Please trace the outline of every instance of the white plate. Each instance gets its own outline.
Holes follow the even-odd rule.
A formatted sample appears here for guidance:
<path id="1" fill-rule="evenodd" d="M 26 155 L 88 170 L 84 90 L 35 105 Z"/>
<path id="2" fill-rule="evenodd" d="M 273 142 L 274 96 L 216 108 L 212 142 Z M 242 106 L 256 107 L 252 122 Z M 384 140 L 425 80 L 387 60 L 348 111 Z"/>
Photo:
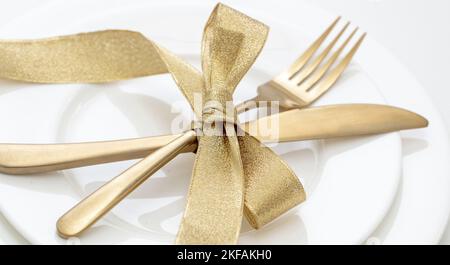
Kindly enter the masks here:
<path id="1" fill-rule="evenodd" d="M 391 104 L 411 108 L 423 114 L 432 122 L 426 134 L 416 135 L 410 133 L 401 135 L 410 139 L 403 141 L 403 149 L 408 150 L 414 150 L 414 154 L 409 151 L 404 151 L 404 158 L 403 180 L 401 188 L 401 194 L 396 197 L 396 203 L 373 237 L 369 238 L 370 243 L 378 243 L 382 242 L 393 243 L 437 243 L 447 216 L 448 200 L 447 193 L 449 171 L 448 162 L 449 158 L 446 137 L 442 122 L 432 103 L 424 91 L 398 61 L 385 50 L 373 41 L 369 40 L 373 50 L 378 51 L 381 61 L 389 65 L 392 72 L 397 73 L 395 77 L 397 84 L 404 84 L 395 88 L 389 85 L 392 79 L 381 64 L 377 64 L 371 71 L 379 73 L 377 81 L 388 85 L 380 88 Z M 290 2 L 284 2 L 285 5 L 273 9 L 270 2 L 258 1 L 258 5 L 263 9 L 276 10 L 280 13 L 286 12 L 282 17 L 296 24 L 298 20 L 298 9 L 308 10 L 315 9 L 305 5 L 300 1 Z M 426 172 L 427 180 L 430 184 L 426 190 L 422 189 L 421 172 Z M 326 14 L 322 11 L 315 10 L 312 14 L 331 17 L 330 13 Z M 426 146 L 417 147 L 420 141 L 426 142 Z M 428 205 L 439 205 L 442 207 L 428 207 Z M 21 241 L 15 240 L 8 243 L 16 243 Z M 418 137 L 419 141 L 410 141 Z M 425 192 L 427 196 L 422 196 Z"/>
<path id="2" fill-rule="evenodd" d="M 27 244 L 28 242 L 23 238 L 21 234 L 18 233 L 15 229 L 4 217 L 0 212 L 0 245 L 8 245 L 15 244 L 13 245 L 23 244 Z"/>
<path id="3" fill-rule="evenodd" d="M 305 203 L 259 231 L 251 231 L 245 223 L 239 243 L 251 244 L 346 243 L 361 243 L 372 233 L 390 207 L 397 187 L 401 161 L 400 142 L 397 133 L 370 137 L 329 141 L 314 141 L 281 145 L 274 147 L 304 181 L 309 197 Z M 177 114 L 171 113 L 170 102 L 180 102 L 179 108 L 188 107 L 168 76 L 161 76 L 103 85 L 33 85 L 2 81 L 0 104 L 0 120 L 4 129 L 0 132 L 0 142 L 66 142 L 123 138 L 170 133 L 170 123 L 166 121 Z M 214 4 L 205 1 L 198 5 L 141 4 L 117 9 L 112 8 L 108 1 L 96 1 L 95 7 L 87 2 L 67 1 L 63 3 L 54 3 L 11 24 L 0 33 L 2 38 L 22 38 L 39 37 L 105 28 L 124 28 L 138 30 L 177 53 L 195 62 L 199 57 L 201 35 L 204 24 Z M 35 176 L 0 176 L 0 202 L 3 213 L 22 235 L 33 243 L 66 243 L 55 234 L 55 220 L 85 195 L 133 163 L 129 161 Z M 193 159 L 193 155 L 182 155 L 169 164 L 118 206 L 98 224 L 80 238 L 80 243 L 172 243 L 181 217 Z M 267 45 L 253 68 L 241 83 L 236 94 L 237 102 L 253 95 L 256 85 L 266 80 L 284 68 L 332 19 L 322 16 L 322 22 L 309 24 L 299 23 L 309 30 L 295 28 L 248 9 L 246 13 L 269 24 L 272 29 Z M 382 103 L 383 99 L 370 75 L 362 69 L 357 56 L 354 63 L 333 90 L 320 100 L 319 104 L 358 102 Z M 312 15 L 308 10 L 302 9 L 308 16 Z"/>

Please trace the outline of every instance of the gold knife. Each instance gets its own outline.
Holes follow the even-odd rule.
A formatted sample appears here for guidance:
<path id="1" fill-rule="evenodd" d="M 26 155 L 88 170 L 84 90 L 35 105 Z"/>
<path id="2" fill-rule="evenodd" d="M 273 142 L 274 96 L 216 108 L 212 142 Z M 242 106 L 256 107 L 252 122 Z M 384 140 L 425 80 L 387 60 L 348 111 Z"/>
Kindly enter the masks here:
<path id="1" fill-rule="evenodd" d="M 263 142 L 281 142 L 356 136 L 390 132 L 394 131 L 424 127 L 428 126 L 428 121 L 418 114 L 402 109 L 385 105 L 365 104 L 344 104 L 300 109 L 295 109 L 259 119 L 255 121 L 242 124 L 242 128 Z M 181 136 L 178 134 L 121 140 L 94 142 L 62 144 L 0 144 L 0 172 L 10 174 L 31 174 L 126 160 L 142 158 Z M 265 135 L 261 128 L 263 128 L 272 121 L 278 122 L 278 134 L 271 134 Z M 190 144 L 183 148 L 180 152 L 195 152 L 196 144 L 195 138 Z"/>
<path id="2" fill-rule="evenodd" d="M 402 109 L 379 105 L 357 104 L 353 105 L 339 105 L 313 108 L 301 110 L 293 110 L 278 114 L 280 130 L 280 137 L 274 138 L 270 137 L 266 139 L 262 136 L 261 140 L 277 141 L 289 141 L 362 135 L 387 132 L 403 129 L 410 129 L 428 126 L 427 120 L 417 114 Z M 60 236 L 67 238 L 77 236 L 88 228 L 116 205 L 143 182 L 178 154 L 187 150 L 192 150 L 197 138 L 196 131 L 190 130 L 176 137 L 167 144 L 163 146 L 113 179 L 85 198 L 61 217 L 57 223 L 57 229 Z M 242 124 L 245 131 L 259 130 L 259 124 L 275 117 L 270 116 L 254 122 Z"/>

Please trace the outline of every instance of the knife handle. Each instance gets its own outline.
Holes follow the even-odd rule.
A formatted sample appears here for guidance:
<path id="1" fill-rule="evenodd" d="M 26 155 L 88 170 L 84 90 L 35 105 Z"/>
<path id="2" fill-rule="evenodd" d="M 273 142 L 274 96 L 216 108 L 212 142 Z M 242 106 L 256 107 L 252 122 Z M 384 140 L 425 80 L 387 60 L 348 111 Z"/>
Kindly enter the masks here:
<path id="1" fill-rule="evenodd" d="M 157 150 L 116 177 L 102 186 L 71 209 L 60 218 L 57 223 L 58 234 L 65 238 L 76 236 L 78 235 L 93 224 L 154 173 L 188 147 L 196 143 L 197 140 L 195 131 L 191 130 L 179 136 L 164 146 Z"/>
<path id="2" fill-rule="evenodd" d="M 181 135 L 165 135 L 160 136 L 122 140 L 95 142 L 64 144 L 0 144 L 0 172 L 8 174 L 29 174 L 46 172 L 112 162 L 142 158 L 170 142 Z M 196 144 L 189 146 L 183 151 L 190 152 L 196 150 Z"/>

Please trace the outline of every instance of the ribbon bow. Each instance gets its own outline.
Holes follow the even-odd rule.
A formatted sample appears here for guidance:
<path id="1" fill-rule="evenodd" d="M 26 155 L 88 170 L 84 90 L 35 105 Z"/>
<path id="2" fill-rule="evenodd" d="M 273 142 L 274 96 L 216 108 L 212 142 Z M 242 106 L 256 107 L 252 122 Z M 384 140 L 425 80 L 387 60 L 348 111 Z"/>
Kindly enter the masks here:
<path id="1" fill-rule="evenodd" d="M 232 95 L 237 85 L 256 59 L 266 40 L 268 29 L 265 25 L 248 17 L 241 13 L 219 3 L 212 13 L 205 27 L 202 44 L 202 62 L 203 76 L 174 57 L 161 50 L 161 58 L 190 103 L 194 107 L 193 95 L 200 92 L 206 102 L 201 111 L 193 109 L 202 121 L 202 132 L 198 138 L 198 147 L 185 211 L 177 238 L 177 243 L 184 244 L 234 244 L 238 240 L 243 213 L 253 227 L 258 228 L 305 200 L 305 194 L 302 186 L 298 179 L 285 163 L 273 152 L 250 135 L 237 136 L 235 124 L 227 121 L 231 119 L 235 120 L 235 114 L 223 113 L 226 103 L 232 101 Z M 225 120 L 222 126 L 208 126 L 218 120 Z M 224 131 L 227 136 L 219 136 Z M 208 102 L 214 102 L 211 107 Z"/>

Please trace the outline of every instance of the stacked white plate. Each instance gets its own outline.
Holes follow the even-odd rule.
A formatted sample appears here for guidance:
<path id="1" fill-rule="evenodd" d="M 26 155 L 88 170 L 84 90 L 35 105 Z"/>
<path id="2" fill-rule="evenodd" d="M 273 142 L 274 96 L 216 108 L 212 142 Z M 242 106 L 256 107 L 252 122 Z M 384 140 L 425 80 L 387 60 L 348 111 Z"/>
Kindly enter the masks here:
<path id="1" fill-rule="evenodd" d="M 410 109 L 426 117 L 431 123 L 427 129 L 358 138 L 290 143 L 273 146 L 274 150 L 287 161 L 305 184 L 308 197 L 306 202 L 260 230 L 253 232 L 245 222 L 239 243 L 248 244 L 320 244 L 437 243 L 445 228 L 450 207 L 450 179 L 448 143 L 442 121 L 424 91 L 410 74 L 384 49 L 369 37 L 344 75 L 331 91 L 319 100 L 316 105 L 343 103 L 382 103 Z M 0 86 L 0 142 L 35 143 L 77 142 L 138 137 L 170 133 L 170 121 L 182 112 L 188 120 L 189 107 L 169 76 L 156 76 L 101 85 L 37 85 L 3 81 Z M 35 38 L 112 28 L 136 30 L 197 65 L 200 60 L 200 46 L 203 27 L 215 4 L 210 1 L 166 1 L 160 4 L 137 1 L 130 3 L 114 3 L 104 0 L 94 2 L 69 0 L 63 3 L 56 1 L 15 20 L 0 31 L 0 39 Z M 134 161 L 116 163 L 30 176 L 16 176 L 0 175 L 0 211 L 4 217 L 0 218 L 0 238 L 7 243 L 64 244 L 69 242 L 58 237 L 55 228 L 56 219 L 83 197 L 131 165 Z M 84 244 L 171 244 L 174 240 L 183 210 L 194 155 L 185 154 L 176 158 L 115 208 L 97 224 L 73 242 Z M 266 81 L 290 64 L 336 16 L 298 1 L 291 0 L 280 5 L 275 1 L 259 1 L 258 5 L 234 1 L 223 2 L 269 25 L 271 30 L 266 46 L 254 66 L 237 88 L 235 95 L 236 103 L 254 96 L 257 85 Z"/>

